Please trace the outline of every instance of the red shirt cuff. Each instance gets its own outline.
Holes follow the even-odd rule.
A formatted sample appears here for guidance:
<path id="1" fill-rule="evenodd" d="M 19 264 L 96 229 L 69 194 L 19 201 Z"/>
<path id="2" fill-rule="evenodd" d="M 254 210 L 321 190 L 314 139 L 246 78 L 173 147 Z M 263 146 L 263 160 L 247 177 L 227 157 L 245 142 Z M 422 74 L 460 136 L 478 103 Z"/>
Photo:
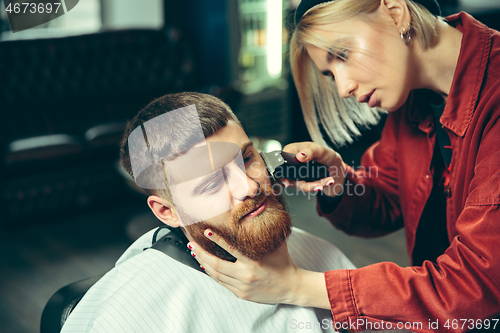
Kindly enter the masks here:
<path id="1" fill-rule="evenodd" d="M 359 312 L 355 303 L 350 276 L 350 270 L 344 269 L 343 270 L 327 271 L 324 273 L 326 284 L 326 286 L 333 318 L 333 327 L 346 329 L 356 331 L 356 323 L 359 317 Z"/>

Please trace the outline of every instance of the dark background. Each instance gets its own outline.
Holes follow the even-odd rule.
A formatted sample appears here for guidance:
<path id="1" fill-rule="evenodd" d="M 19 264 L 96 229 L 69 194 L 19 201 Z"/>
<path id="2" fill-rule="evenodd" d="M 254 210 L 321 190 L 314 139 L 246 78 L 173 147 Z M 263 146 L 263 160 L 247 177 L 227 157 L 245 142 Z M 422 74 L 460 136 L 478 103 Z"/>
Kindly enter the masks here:
<path id="1" fill-rule="evenodd" d="M 165 26 L 159 30 L 132 29 L 120 31 L 103 30 L 91 35 L 21 40 L 0 40 L 0 332 L 38 332 L 42 309 L 52 294 L 66 284 L 107 271 L 130 243 L 143 233 L 160 224 L 146 206 L 145 196 L 132 189 L 128 180 L 117 165 L 117 145 L 125 121 L 154 98 L 170 92 L 183 91 L 199 91 L 214 94 L 227 102 L 242 121 L 249 135 L 269 139 L 277 139 L 283 144 L 310 139 L 304 125 L 298 100 L 285 61 L 283 75 L 289 87 L 272 89 L 249 95 L 241 93 L 235 83 L 234 69 L 238 62 L 234 57 L 239 45 L 237 33 L 238 18 L 234 14 L 234 2 L 221 0 L 199 2 L 189 1 L 164 1 Z M 359 267 L 382 261 L 391 261 L 408 266 L 403 231 L 398 232 L 384 238 L 363 240 L 346 236 L 318 217 L 315 211 L 315 198 L 307 195 L 289 195 L 288 199 L 295 225 L 335 244 Z M 496 1 L 479 0 L 458 2 L 443 1 L 443 15 L 465 10 L 492 27 L 500 28 L 500 5 Z M 348 164 L 357 165 L 363 151 L 379 137 L 382 124 L 363 134 L 356 143 L 338 150 Z M 9 34 L 9 24 L 5 20 L 0 22 L 0 33 Z M 290 21 L 291 10 L 284 18 L 286 24 Z M 102 17 L 106 17 L 104 5 Z"/>

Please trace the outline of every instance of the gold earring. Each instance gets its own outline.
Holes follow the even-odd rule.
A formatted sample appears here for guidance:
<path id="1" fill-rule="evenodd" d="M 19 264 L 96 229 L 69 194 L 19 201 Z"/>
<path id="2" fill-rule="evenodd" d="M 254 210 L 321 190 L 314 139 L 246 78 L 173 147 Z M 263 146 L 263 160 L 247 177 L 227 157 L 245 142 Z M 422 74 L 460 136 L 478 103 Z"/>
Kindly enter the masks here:
<path id="1" fill-rule="evenodd" d="M 403 30 L 401 33 L 401 37 L 406 46 L 411 44 L 411 26 L 409 22 L 408 24 L 408 29 L 403 28 Z"/>

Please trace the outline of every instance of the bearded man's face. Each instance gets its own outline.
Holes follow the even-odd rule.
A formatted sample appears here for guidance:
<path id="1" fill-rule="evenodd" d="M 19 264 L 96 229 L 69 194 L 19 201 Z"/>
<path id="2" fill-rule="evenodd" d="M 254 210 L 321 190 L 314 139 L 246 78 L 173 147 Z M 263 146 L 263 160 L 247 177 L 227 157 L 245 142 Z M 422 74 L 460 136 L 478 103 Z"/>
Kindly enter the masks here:
<path id="1" fill-rule="evenodd" d="M 259 259 L 279 248 L 291 233 L 291 219 L 286 210 L 282 196 L 274 193 L 273 189 L 281 189 L 277 184 L 272 184 L 263 160 L 240 125 L 230 121 L 227 125 L 216 133 L 206 138 L 205 146 L 193 147 L 194 157 L 197 149 L 208 149 L 210 152 L 212 171 L 203 176 L 170 186 L 176 210 L 185 232 L 204 249 L 223 259 L 229 260 L 234 257 L 204 236 L 204 231 L 209 228 L 244 255 L 252 259 Z M 220 159 L 224 160 L 224 151 L 218 157 L 215 148 L 230 143 L 235 146 L 240 158 L 229 155 L 227 162 L 221 163 L 222 167 L 216 167 Z M 196 158 L 179 162 L 173 161 L 172 165 L 177 165 L 176 169 L 188 174 L 192 164 L 196 164 Z"/>

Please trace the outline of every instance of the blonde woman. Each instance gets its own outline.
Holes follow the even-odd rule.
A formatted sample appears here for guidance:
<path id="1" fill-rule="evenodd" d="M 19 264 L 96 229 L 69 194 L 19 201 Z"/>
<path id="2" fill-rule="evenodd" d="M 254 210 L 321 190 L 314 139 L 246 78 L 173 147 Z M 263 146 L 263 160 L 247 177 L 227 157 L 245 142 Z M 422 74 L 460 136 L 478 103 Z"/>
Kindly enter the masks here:
<path id="1" fill-rule="evenodd" d="M 491 329 L 499 321 L 489 320 L 500 314 L 500 149 L 500 33 L 488 28 L 464 12 L 442 19 L 436 0 L 303 0 L 296 11 L 296 28 L 291 43 L 291 67 L 308 129 L 314 142 L 294 143 L 285 148 L 303 162 L 315 160 L 329 166 L 331 177 L 312 183 L 283 180 L 285 186 L 294 186 L 305 191 L 323 191 L 318 197 L 318 213 L 349 234 L 367 237 L 383 235 L 404 227 L 412 267 L 403 267 L 387 262 L 352 270 L 342 270 L 319 273 L 301 270 L 291 263 L 287 254 L 279 251 L 266 261 L 249 261 L 232 249 L 215 233 L 206 230 L 207 236 L 239 259 L 234 263 L 224 262 L 197 248 L 197 257 L 209 275 L 240 297 L 257 302 L 293 304 L 331 309 L 335 327 L 349 328 L 357 331 L 372 327 L 385 329 L 408 328 L 413 331 L 464 331 L 487 326 Z M 377 123 L 381 111 L 388 113 L 381 139 L 366 151 L 362 159 L 362 168 L 355 170 L 345 164 L 339 154 L 327 147 L 319 129 L 319 123 L 333 142 L 340 145 L 352 141 L 359 127 Z M 405 323 L 417 323 L 409 328 Z"/>

